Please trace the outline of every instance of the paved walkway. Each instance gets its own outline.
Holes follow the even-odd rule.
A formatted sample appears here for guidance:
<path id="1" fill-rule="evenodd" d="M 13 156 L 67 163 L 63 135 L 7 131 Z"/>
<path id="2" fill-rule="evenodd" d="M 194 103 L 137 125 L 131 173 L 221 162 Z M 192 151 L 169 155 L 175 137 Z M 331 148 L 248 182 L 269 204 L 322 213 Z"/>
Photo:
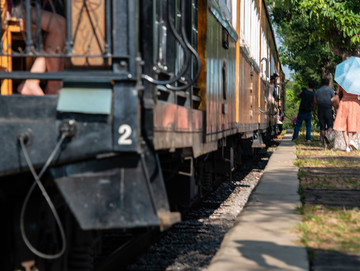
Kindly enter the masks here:
<path id="1" fill-rule="evenodd" d="M 238 218 L 235 226 L 226 235 L 219 250 L 209 266 L 208 271 L 271 270 L 309 270 L 309 266 L 305 248 L 295 241 L 300 240 L 300 236 L 295 233 L 294 228 L 302 219 L 295 209 L 301 205 L 299 196 L 297 192 L 298 188 L 298 180 L 297 176 L 298 168 L 292 164 L 296 158 L 294 145 L 291 141 L 292 134 L 287 133 L 278 147 L 271 157 L 260 181 L 253 193 L 247 205 Z"/>

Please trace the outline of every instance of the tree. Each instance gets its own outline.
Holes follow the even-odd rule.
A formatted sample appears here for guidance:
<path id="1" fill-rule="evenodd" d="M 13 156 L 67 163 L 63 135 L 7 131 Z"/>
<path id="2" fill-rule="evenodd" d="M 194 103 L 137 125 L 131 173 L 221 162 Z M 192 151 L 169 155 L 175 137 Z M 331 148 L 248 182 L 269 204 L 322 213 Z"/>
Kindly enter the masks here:
<path id="1" fill-rule="evenodd" d="M 360 29 L 360 18 L 358 14 L 360 6 L 360 0 L 354 0 L 350 1 L 342 0 L 268 0 L 269 7 L 273 23 L 283 40 L 283 45 L 280 49 L 281 60 L 296 72 L 295 79 L 304 84 L 309 80 L 314 80 L 319 81 L 321 77 L 328 77 L 331 79 L 337 63 L 348 56 L 359 54 Z"/>
<path id="2" fill-rule="evenodd" d="M 343 59 L 353 55 L 360 55 L 360 0 L 311 0 L 291 0 L 293 4 L 299 5 L 303 16 L 309 16 L 312 23 L 317 23 L 318 27 L 314 34 L 319 39 L 329 43 L 330 48 L 335 55 L 339 56 Z"/>
<path id="3" fill-rule="evenodd" d="M 293 128 L 292 122 L 295 116 L 297 116 L 300 100 L 297 96 L 302 86 L 298 84 L 294 81 L 292 81 L 287 84 L 286 89 L 286 95 L 285 110 L 286 114 L 285 118 L 284 127 L 285 129 L 292 128 Z"/>

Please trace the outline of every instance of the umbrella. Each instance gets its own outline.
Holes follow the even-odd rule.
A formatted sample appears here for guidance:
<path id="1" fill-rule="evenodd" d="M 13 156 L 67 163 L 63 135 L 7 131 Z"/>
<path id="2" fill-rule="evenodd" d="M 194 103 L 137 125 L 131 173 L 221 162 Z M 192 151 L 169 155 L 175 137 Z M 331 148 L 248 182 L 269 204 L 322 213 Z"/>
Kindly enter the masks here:
<path id="1" fill-rule="evenodd" d="M 335 76 L 334 80 L 348 93 L 359 95 L 360 95 L 360 57 L 353 57 L 353 56 L 342 62 L 336 66 Z"/>

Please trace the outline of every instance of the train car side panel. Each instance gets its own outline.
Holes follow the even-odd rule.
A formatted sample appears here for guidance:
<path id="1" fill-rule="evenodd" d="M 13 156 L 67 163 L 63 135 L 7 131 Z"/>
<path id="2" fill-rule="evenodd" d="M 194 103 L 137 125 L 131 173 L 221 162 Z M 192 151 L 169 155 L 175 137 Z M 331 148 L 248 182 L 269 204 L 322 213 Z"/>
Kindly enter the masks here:
<path id="1" fill-rule="evenodd" d="M 213 141 L 221 138 L 234 132 L 231 128 L 235 128 L 235 118 L 236 107 L 235 94 L 236 90 L 234 86 L 236 85 L 235 75 L 236 73 L 236 40 L 230 35 L 228 31 L 215 15 L 219 16 L 213 6 L 210 6 L 208 11 L 207 18 L 206 52 L 207 65 L 206 84 L 207 115 L 206 116 L 207 124 L 206 128 L 207 140 Z"/>

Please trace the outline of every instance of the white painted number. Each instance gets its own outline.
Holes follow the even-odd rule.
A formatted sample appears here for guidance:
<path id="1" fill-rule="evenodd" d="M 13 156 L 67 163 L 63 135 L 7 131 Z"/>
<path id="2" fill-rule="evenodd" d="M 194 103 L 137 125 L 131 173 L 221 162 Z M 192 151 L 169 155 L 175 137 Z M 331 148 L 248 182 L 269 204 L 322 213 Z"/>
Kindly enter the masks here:
<path id="1" fill-rule="evenodd" d="M 130 137 L 132 132 L 132 128 L 129 125 L 125 124 L 123 125 L 121 125 L 118 130 L 119 134 L 121 135 L 118 141 L 118 144 L 121 145 L 130 145 L 132 144 L 132 140 L 128 137 Z"/>

